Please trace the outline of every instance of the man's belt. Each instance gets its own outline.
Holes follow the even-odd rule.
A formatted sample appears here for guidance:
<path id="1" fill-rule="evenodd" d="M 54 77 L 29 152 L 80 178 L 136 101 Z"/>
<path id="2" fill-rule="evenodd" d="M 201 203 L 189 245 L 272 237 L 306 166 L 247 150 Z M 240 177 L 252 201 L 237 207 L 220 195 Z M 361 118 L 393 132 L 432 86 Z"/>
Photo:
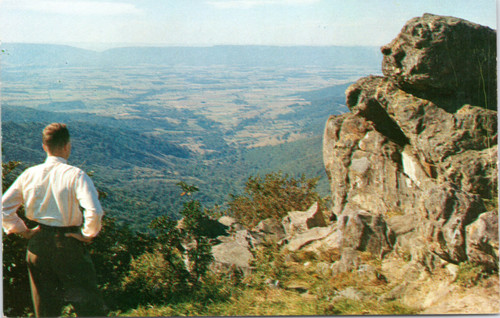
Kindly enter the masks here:
<path id="1" fill-rule="evenodd" d="M 80 226 L 70 226 L 62 227 L 45 225 L 45 224 L 38 223 L 38 225 L 42 231 L 46 231 L 60 233 L 72 233 L 79 232 L 80 228 Z"/>

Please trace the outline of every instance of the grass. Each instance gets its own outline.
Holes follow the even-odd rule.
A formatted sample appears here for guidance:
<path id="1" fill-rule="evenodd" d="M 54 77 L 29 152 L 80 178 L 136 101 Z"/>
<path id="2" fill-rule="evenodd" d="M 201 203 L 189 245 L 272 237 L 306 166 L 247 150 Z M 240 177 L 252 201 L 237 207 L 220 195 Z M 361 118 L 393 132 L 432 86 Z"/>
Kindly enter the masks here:
<path id="1" fill-rule="evenodd" d="M 238 296 L 225 302 L 204 305 L 191 303 L 185 303 L 168 306 L 142 306 L 134 310 L 121 314 L 120 316 L 138 317 L 173 316 L 278 316 L 337 315 L 406 315 L 417 314 L 416 310 L 407 307 L 396 301 L 380 302 L 373 300 L 361 301 L 343 298 L 333 301 L 317 298 L 313 295 L 300 295 L 295 292 L 279 289 L 266 288 L 262 290 L 258 289 L 246 289 Z"/>
<path id="2" fill-rule="evenodd" d="M 116 312 L 113 316 L 141 317 L 170 316 L 320 316 L 343 315 L 417 315 L 420 309 L 407 306 L 398 299 L 383 297 L 396 286 L 388 282 L 382 274 L 382 260 L 366 252 L 359 252 L 358 259 L 364 270 L 348 271 L 336 274 L 332 269 L 331 265 L 340 258 L 339 251 L 334 249 L 314 253 L 303 251 L 293 253 L 281 250 L 272 245 L 268 245 L 255 252 L 254 272 L 249 276 L 233 281 L 224 276 L 212 278 L 205 289 L 203 300 L 187 297 L 182 302 L 148 305 L 124 312 Z M 460 264 L 454 284 L 463 288 L 469 288 L 481 284 L 486 275 L 483 268 L 477 265 L 465 262 Z M 211 296 L 222 286 L 224 291 L 219 298 Z"/>
<path id="3" fill-rule="evenodd" d="M 459 264 L 458 270 L 455 282 L 460 286 L 468 288 L 477 285 L 480 280 L 486 276 L 485 272 L 483 267 L 479 265 L 467 262 L 464 262 Z"/>
<path id="4" fill-rule="evenodd" d="M 327 311 L 324 313 L 327 315 L 412 315 L 417 314 L 416 310 L 407 307 L 396 301 L 381 303 L 373 300 L 365 301 L 358 301 L 345 298 L 329 306 Z"/>
<path id="5" fill-rule="evenodd" d="M 305 252 L 296 253 L 282 252 L 270 249 L 266 249 L 256 253 L 257 257 L 274 264 L 274 266 L 256 266 L 254 274 L 243 279 L 238 285 L 230 285 L 228 280 L 227 290 L 231 290 L 226 298 L 202 303 L 191 300 L 174 304 L 143 306 L 124 313 L 115 313 L 115 316 L 235 316 L 283 316 L 360 315 L 404 315 L 417 314 L 416 310 L 403 305 L 397 301 L 378 301 L 379 296 L 393 288 L 382 278 L 377 275 L 367 276 L 358 272 L 346 272 L 336 275 L 329 269 L 332 259 L 338 259 L 338 252 L 334 250 L 321 253 L 319 255 Z M 339 292 L 349 287 L 369 296 L 361 301 L 339 296 Z M 364 264 L 368 264 L 374 268 L 380 268 L 380 261 L 371 257 L 368 253 L 361 253 L 360 257 Z M 279 282 L 278 287 L 265 282 L 267 277 Z"/>
<path id="6" fill-rule="evenodd" d="M 317 313 L 315 302 L 304 302 L 301 296 L 294 293 L 282 290 L 264 289 L 265 290 L 251 289 L 246 289 L 241 295 L 226 302 L 215 303 L 203 306 L 191 303 L 184 303 L 171 306 L 156 307 L 152 306 L 140 307 L 124 314 L 124 316 L 223 316 L 256 316 L 279 315 L 305 315 Z"/>

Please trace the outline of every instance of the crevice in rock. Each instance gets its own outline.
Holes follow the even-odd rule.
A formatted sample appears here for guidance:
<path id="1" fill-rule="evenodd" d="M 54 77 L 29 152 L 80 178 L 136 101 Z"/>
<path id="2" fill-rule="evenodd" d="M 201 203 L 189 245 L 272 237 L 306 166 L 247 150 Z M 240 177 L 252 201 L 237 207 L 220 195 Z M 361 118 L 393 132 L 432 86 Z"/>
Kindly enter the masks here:
<path id="1" fill-rule="evenodd" d="M 364 112 L 363 110 L 363 115 L 366 119 L 372 121 L 376 130 L 398 145 L 402 147 L 410 143 L 409 139 L 400 128 L 398 124 L 391 118 L 380 104 L 375 100 L 372 99 L 368 101 L 368 106 Z"/>

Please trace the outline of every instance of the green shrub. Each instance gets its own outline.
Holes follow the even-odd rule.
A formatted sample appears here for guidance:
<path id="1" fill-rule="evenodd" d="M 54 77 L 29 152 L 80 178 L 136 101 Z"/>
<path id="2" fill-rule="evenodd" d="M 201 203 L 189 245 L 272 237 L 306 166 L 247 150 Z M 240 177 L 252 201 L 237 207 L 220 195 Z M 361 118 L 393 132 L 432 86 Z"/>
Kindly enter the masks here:
<path id="1" fill-rule="evenodd" d="M 152 239 L 144 234 L 132 232 L 127 226 L 119 226 L 114 218 L 110 218 L 105 216 L 102 223 L 102 229 L 100 233 L 89 246 L 89 250 L 96 270 L 98 285 L 103 295 L 106 305 L 113 310 L 121 309 L 127 305 L 127 298 L 122 295 L 124 277 L 128 274 L 133 259 L 138 257 L 148 250 L 152 248 Z"/>
<path id="2" fill-rule="evenodd" d="M 30 293 L 29 280 L 26 259 L 27 240 L 15 235 L 2 235 L 3 251 L 2 250 L 3 271 L 3 302 L 4 314 L 10 317 L 15 316 L 19 316 L 23 317 L 28 316 L 28 313 L 33 313 L 32 303 Z"/>
<path id="3" fill-rule="evenodd" d="M 178 289 L 184 287 L 184 282 L 179 281 L 174 268 L 167 263 L 161 254 L 147 252 L 131 262 L 128 274 L 123 280 L 123 295 L 129 298 L 130 306 L 134 303 L 139 304 L 158 303 L 162 303 L 181 291 Z"/>
<path id="4" fill-rule="evenodd" d="M 284 174 L 281 172 L 267 174 L 263 179 L 259 176 L 249 178 L 245 186 L 245 194 L 240 196 L 231 195 L 228 211 L 228 213 L 237 219 L 243 224 L 250 228 L 256 225 L 262 220 L 269 218 L 274 218 L 280 221 L 289 211 L 300 211 L 308 209 L 312 204 L 320 199 L 319 194 L 314 190 L 320 178 L 306 179 L 303 174 L 299 179 L 291 178 L 288 174 Z"/>
<path id="5" fill-rule="evenodd" d="M 455 281 L 455 282 L 464 287 L 468 288 L 477 285 L 481 278 L 485 277 L 486 275 L 482 266 L 473 263 L 467 262 L 463 262 L 459 264 L 457 275 Z"/>
<path id="6" fill-rule="evenodd" d="M 280 250 L 278 245 L 271 243 L 265 243 L 253 250 L 254 258 L 251 262 L 252 269 L 252 273 L 242 281 L 249 287 L 258 288 L 262 289 L 268 287 L 273 281 L 277 282 L 281 282 L 289 276 L 285 262 L 285 255 Z"/>
<path id="7" fill-rule="evenodd" d="M 4 235 L 2 236 L 3 288 L 3 302 L 4 314 L 8 316 L 28 316 L 28 314 L 33 313 L 32 303 L 30 293 L 29 280 L 26 261 L 26 251 L 28 241 L 16 235 Z M 21 166 L 21 162 L 11 161 L 6 163 L 2 163 L 2 187 L 4 192 L 14 181 L 20 172 L 17 168 Z M 22 206 L 17 212 L 19 216 L 24 219 L 29 227 L 34 227 L 24 217 L 24 210 Z"/>
<path id="8" fill-rule="evenodd" d="M 133 262 L 130 272 L 126 277 L 123 284 L 123 292 L 127 294 L 129 298 L 134 298 L 130 295 L 139 295 L 135 298 L 137 304 L 178 302 L 187 297 L 201 295 L 199 291 L 210 286 L 205 283 L 209 267 L 213 259 L 209 236 L 213 234 L 206 228 L 211 222 L 198 200 L 190 200 L 184 204 L 184 209 L 179 213 L 184 217 L 180 221 L 174 220 L 168 216 L 160 216 L 151 222 L 150 227 L 155 233 L 155 255 L 147 253 Z M 181 194 L 189 196 L 198 191 L 197 187 L 188 185 L 181 181 L 179 185 L 185 191 Z"/>

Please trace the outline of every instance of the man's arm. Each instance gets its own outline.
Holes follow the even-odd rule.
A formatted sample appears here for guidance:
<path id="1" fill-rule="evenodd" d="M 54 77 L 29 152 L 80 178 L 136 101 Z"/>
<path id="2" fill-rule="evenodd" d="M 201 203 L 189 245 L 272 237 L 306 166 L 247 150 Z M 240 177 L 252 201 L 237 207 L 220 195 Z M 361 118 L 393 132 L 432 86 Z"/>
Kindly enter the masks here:
<path id="1" fill-rule="evenodd" d="M 85 173 L 81 172 L 78 176 L 75 185 L 75 192 L 80 205 L 84 209 L 83 214 L 83 226 L 81 232 L 81 237 L 79 236 L 69 235 L 85 242 L 89 242 L 98 234 L 101 229 L 101 222 L 103 211 L 100 203 L 98 199 L 98 193 L 91 179 Z"/>
<path id="2" fill-rule="evenodd" d="M 29 234 L 29 230 L 21 218 L 16 213 L 19 208 L 23 203 L 22 189 L 20 180 L 22 176 L 22 174 L 2 196 L 2 226 L 6 234 L 17 233 Z"/>
<path id="3" fill-rule="evenodd" d="M 22 236 L 22 237 L 26 239 L 30 239 L 32 237 L 38 232 L 40 231 L 40 227 L 38 226 L 32 229 L 28 229 L 25 231 L 17 233 L 18 234 Z"/>

